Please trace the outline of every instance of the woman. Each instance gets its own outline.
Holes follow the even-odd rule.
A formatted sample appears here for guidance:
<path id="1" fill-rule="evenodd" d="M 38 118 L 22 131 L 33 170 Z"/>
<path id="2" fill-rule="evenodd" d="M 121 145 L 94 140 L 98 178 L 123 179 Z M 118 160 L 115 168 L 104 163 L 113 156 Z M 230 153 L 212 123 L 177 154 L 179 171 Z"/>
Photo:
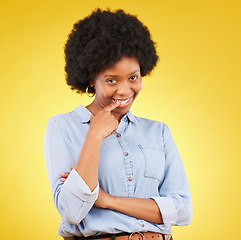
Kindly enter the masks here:
<path id="1" fill-rule="evenodd" d="M 95 95 L 93 102 L 85 107 L 81 105 L 71 112 L 52 117 L 48 122 L 45 137 L 44 147 L 47 170 L 55 204 L 61 216 L 61 221 L 58 233 L 66 239 L 78 239 L 87 237 L 91 239 L 102 238 L 125 240 L 132 239 L 171 239 L 171 226 L 189 224 L 192 217 L 192 204 L 189 186 L 181 159 L 168 127 L 163 123 L 136 117 L 131 113 L 130 108 L 142 87 L 141 77 L 148 75 L 156 65 L 158 58 L 154 43 L 147 28 L 134 16 L 127 14 L 121 10 L 114 12 L 97 9 L 91 15 L 76 23 L 69 37 L 65 47 L 67 84 L 79 93 L 87 92 L 88 96 Z"/>

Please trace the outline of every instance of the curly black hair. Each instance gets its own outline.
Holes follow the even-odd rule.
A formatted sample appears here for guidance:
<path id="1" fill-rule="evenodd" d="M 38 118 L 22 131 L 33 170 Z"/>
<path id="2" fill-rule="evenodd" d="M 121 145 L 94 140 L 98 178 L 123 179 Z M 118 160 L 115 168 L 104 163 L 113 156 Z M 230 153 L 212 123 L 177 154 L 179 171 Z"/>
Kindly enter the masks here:
<path id="1" fill-rule="evenodd" d="M 126 13 L 122 10 L 118 10 L 114 12 L 98 9 L 94 11 L 87 17 L 74 24 L 72 32 L 71 32 L 65 45 L 65 59 L 66 63 L 65 67 L 66 77 L 66 81 L 69 86 L 78 93 L 84 93 L 91 79 L 95 79 L 97 73 L 107 68 L 111 67 L 124 56 L 129 57 L 136 57 L 140 64 L 141 76 L 149 75 L 150 73 L 156 65 L 158 58 L 155 47 L 155 44 L 152 40 L 148 28 L 134 16 Z M 90 87 L 89 92 L 94 92 L 94 89 Z"/>

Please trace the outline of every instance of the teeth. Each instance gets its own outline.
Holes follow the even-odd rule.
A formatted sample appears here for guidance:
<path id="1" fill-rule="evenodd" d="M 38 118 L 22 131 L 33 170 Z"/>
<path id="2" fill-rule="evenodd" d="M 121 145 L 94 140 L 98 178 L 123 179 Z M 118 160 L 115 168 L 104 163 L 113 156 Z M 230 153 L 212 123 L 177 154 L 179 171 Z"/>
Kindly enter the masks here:
<path id="1" fill-rule="evenodd" d="M 114 101 L 119 102 L 117 103 L 123 104 L 127 103 L 129 99 L 122 101 L 123 100 L 118 100 L 114 99 Z"/>

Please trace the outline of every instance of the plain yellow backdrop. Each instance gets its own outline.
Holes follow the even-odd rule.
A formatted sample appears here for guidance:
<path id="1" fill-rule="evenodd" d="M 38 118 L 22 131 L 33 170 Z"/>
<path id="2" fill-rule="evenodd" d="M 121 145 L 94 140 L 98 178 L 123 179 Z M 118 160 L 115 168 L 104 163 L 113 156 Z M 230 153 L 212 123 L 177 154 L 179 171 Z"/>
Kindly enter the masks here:
<path id="1" fill-rule="evenodd" d="M 241 121 L 240 113 L 241 105 L 241 6 L 239 0 L 213 0 L 193 1 L 182 0 L 158 1 L 150 0 L 146 1 L 128 0 L 117 1 L 103 0 L 69 0 L 11 1 L 0 1 L 0 42 L 1 116 L 0 120 L 1 136 L 0 212 L 1 216 L 0 229 L 0 238 L 24 240 L 61 239 L 56 233 L 61 218 L 54 206 L 45 167 L 43 151 L 43 139 L 47 121 L 51 116 L 72 110 L 80 104 L 86 105 L 91 102 L 88 97 L 79 95 L 72 91 L 65 83 L 63 46 L 74 22 L 86 16 L 96 7 L 116 9 L 121 8 L 137 16 L 148 26 L 157 45 L 160 60 L 152 75 L 143 79 L 144 87 L 132 108 L 133 114 L 164 122 L 169 125 L 185 166 L 192 192 L 194 214 L 191 225 L 183 227 L 173 227 L 174 240 L 195 239 L 241 239 L 239 227 L 241 211 L 240 202 L 240 179 L 241 157 L 240 151 Z"/>

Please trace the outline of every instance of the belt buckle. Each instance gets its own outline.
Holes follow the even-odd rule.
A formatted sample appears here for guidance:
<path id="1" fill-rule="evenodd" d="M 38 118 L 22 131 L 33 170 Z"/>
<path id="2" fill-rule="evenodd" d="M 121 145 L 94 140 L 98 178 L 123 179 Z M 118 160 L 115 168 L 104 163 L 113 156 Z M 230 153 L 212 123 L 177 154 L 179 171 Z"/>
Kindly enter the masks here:
<path id="1" fill-rule="evenodd" d="M 165 239 L 168 240 L 172 239 L 171 238 L 171 234 L 167 234 L 166 236 L 165 234 Z M 166 237 L 167 235 L 167 239 Z"/>
<path id="2" fill-rule="evenodd" d="M 130 238 L 135 234 L 140 234 L 142 236 L 142 240 L 145 240 L 145 238 L 143 234 L 144 233 L 138 232 L 132 232 L 129 236 L 129 240 L 133 240 Z"/>

